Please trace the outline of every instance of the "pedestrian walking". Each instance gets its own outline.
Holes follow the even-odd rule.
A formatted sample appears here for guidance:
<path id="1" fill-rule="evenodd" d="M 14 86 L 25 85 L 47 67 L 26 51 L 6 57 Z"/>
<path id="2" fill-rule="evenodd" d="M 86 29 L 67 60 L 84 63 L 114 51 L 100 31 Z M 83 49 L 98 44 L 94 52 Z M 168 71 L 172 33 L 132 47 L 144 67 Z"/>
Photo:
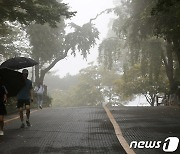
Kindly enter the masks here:
<path id="1" fill-rule="evenodd" d="M 23 108 L 25 104 L 26 114 L 26 122 L 27 126 L 31 126 L 29 119 L 30 117 L 30 104 L 33 100 L 33 92 L 32 81 L 28 79 L 28 71 L 27 69 L 23 69 L 22 74 L 24 78 L 25 82 L 25 86 L 21 89 L 17 95 L 17 107 L 19 110 L 19 114 L 21 122 L 21 124 L 20 128 L 24 128 L 25 127 L 23 113 Z"/>
<path id="2" fill-rule="evenodd" d="M 43 99 L 44 90 L 44 86 L 43 86 L 42 82 L 39 82 L 37 86 L 36 85 L 34 90 L 36 94 L 37 100 L 37 102 L 38 108 L 42 109 Z"/>
<path id="3" fill-rule="evenodd" d="M 4 85 L 3 84 L 2 78 L 0 75 L 0 134 L 1 136 L 4 135 L 4 128 L 3 130 L 4 126 L 4 115 L 8 114 L 7 113 L 6 109 L 5 104 L 7 101 L 7 91 Z"/>

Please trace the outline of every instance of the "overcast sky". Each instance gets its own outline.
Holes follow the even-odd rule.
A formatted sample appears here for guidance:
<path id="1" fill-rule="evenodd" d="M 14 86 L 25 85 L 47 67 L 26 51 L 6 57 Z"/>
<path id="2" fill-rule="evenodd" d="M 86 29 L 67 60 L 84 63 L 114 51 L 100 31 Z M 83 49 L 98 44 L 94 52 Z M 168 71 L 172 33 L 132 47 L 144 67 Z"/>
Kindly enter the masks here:
<path id="1" fill-rule="evenodd" d="M 70 10 L 73 11 L 77 11 L 77 13 L 75 17 L 71 18 L 71 21 L 68 22 L 73 22 L 79 25 L 83 25 L 85 23 L 89 22 L 90 19 L 93 18 L 99 13 L 104 10 L 108 8 L 112 8 L 113 6 L 112 0 L 64 0 L 63 2 L 68 4 L 70 6 Z M 68 57 L 63 60 L 62 60 L 56 64 L 52 71 L 56 71 L 56 74 L 60 76 L 61 77 L 65 76 L 68 73 L 72 75 L 76 74 L 78 73 L 80 69 L 87 67 L 89 62 L 96 61 L 96 60 L 98 53 L 97 49 L 98 45 L 95 48 L 91 49 L 91 54 L 88 56 L 87 61 L 82 59 L 83 58 L 79 55 L 78 55 L 75 57 L 71 56 L 73 55 L 68 55 Z M 112 14 L 108 15 L 109 14 L 103 14 L 95 21 L 93 22 L 101 33 L 100 37 L 100 41 L 106 36 L 107 30 L 107 26 L 109 22 L 109 19 L 113 17 L 113 15 Z"/>

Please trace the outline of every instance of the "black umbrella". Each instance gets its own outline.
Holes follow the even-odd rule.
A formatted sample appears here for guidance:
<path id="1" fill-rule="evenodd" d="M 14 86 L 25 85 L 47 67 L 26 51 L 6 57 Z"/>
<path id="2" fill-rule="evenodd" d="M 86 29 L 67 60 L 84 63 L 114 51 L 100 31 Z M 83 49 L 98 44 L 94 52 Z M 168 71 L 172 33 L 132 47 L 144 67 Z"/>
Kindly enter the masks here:
<path id="1" fill-rule="evenodd" d="M 5 85 L 6 88 L 8 92 L 8 97 L 11 97 L 16 96 L 20 89 L 25 85 L 25 81 L 23 77 L 22 73 L 21 73 L 17 71 L 12 70 L 7 68 L 0 68 L 0 76 L 2 77 L 3 85 Z"/>
<path id="2" fill-rule="evenodd" d="M 16 57 L 9 59 L 4 62 L 0 65 L 1 68 L 6 67 L 12 69 L 20 69 L 28 67 L 31 67 L 38 64 L 36 61 L 30 58 L 22 57 Z"/>

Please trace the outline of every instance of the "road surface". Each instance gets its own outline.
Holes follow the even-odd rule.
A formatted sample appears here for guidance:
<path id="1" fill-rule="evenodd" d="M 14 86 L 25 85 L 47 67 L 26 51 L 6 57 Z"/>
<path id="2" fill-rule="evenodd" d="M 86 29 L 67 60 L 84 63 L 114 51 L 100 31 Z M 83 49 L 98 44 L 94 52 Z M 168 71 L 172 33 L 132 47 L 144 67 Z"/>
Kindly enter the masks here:
<path id="1" fill-rule="evenodd" d="M 131 150 L 137 154 L 164 154 L 168 153 L 163 150 L 163 146 L 166 142 L 164 141 L 169 137 L 174 137 L 180 139 L 180 109 L 172 107 L 108 107 L 106 112 L 103 107 L 74 107 L 70 108 L 47 108 L 40 110 L 35 110 L 31 115 L 31 120 L 32 126 L 21 129 L 19 128 L 20 122 L 16 115 L 6 116 L 5 135 L 0 137 L 0 154 L 67 154 L 120 154 L 126 154 L 131 143 L 131 142 L 142 143 L 152 141 L 156 142 L 156 147 L 146 148 L 141 143 L 139 148 L 134 146 Z M 173 154 L 180 154 L 180 145 L 178 144 L 176 152 L 170 152 Z M 159 148 L 157 145 L 158 140 L 160 144 Z M 165 149 L 166 151 L 169 147 L 167 145 Z M 112 117 L 109 116 L 110 113 Z M 114 121 L 111 119 L 114 118 Z"/>
<path id="2" fill-rule="evenodd" d="M 106 114 L 106 113 L 102 107 L 97 108 L 91 107 L 81 107 L 79 108 L 56 108 L 58 109 L 50 108 L 44 109 L 36 111 L 31 114 L 31 119 L 32 127 L 23 129 L 19 128 L 20 124 L 19 119 L 12 120 L 6 124 L 5 129 L 5 135 L 0 138 L 0 154 L 39 154 L 52 153 L 69 154 L 102 153 L 102 154 L 109 153 L 119 154 L 120 153 L 125 153 L 122 147 L 119 143 L 114 132 L 113 127 Z"/>

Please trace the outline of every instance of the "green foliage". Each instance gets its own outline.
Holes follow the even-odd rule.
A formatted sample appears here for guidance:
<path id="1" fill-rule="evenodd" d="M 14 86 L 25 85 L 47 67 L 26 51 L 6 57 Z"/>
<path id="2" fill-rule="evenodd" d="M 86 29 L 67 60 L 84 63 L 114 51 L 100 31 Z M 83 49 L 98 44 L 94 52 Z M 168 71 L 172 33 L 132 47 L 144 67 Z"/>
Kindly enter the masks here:
<path id="1" fill-rule="evenodd" d="M 157 4 L 153 9 L 151 13 L 152 13 L 152 17 L 156 19 L 156 21 L 154 24 L 154 35 L 164 38 L 168 43 L 172 45 L 172 50 L 176 55 L 177 59 L 173 59 L 177 61 L 179 66 L 180 66 L 180 26 L 180 1 L 176 0 L 171 0 L 167 1 L 163 0 L 158 0 L 157 3 Z"/>
<path id="2" fill-rule="evenodd" d="M 110 43 L 114 45 L 114 47 L 108 49 L 108 39 L 101 44 L 99 53 L 100 53 L 99 57 L 103 61 L 99 61 L 106 66 L 113 66 L 118 61 L 122 64 L 118 66 L 123 68 L 121 79 L 116 81 L 117 91 L 121 96 L 123 98 L 131 98 L 131 96 L 138 94 L 144 94 L 145 96 L 149 95 L 149 97 L 146 97 L 152 104 L 155 99 L 155 95 L 160 92 L 167 93 L 175 80 L 178 80 L 179 60 L 180 62 L 179 33 L 180 23 L 179 17 L 180 13 L 179 9 L 180 3 L 178 0 L 172 0 L 168 1 L 164 0 L 154 0 L 150 1 L 146 0 L 138 0 L 134 1 L 129 0 L 125 1 L 121 1 L 114 11 L 118 17 L 114 21 L 112 29 L 116 34 L 117 39 Z M 115 46 L 118 50 L 114 50 Z"/>
<path id="3" fill-rule="evenodd" d="M 87 56 L 89 53 L 90 48 L 96 45 L 96 39 L 100 38 L 99 37 L 99 31 L 94 26 L 92 23 L 87 23 L 83 25 L 82 26 L 82 27 L 77 25 L 71 22 L 70 27 L 74 29 L 74 31 L 66 35 L 65 40 L 65 48 L 72 50 L 71 54 L 76 55 L 76 50 L 78 50 L 84 58 L 87 58 Z"/>
<path id="4" fill-rule="evenodd" d="M 69 25 L 75 30 L 71 33 L 65 35 L 65 29 L 64 18 L 69 18 L 75 15 L 75 12 L 68 12 L 68 6 L 61 1 L 51 0 L 38 0 L 16 1 L 8 0 L 6 1 L 2 0 L 0 3 L 2 4 L 0 7 L 0 26 L 2 27 L 7 20 L 9 26 L 16 23 L 21 25 L 15 26 L 11 29 L 15 30 L 18 27 L 20 30 L 23 26 L 23 36 L 20 36 L 18 31 L 16 36 L 19 38 L 15 46 L 14 42 L 16 42 L 15 39 L 11 39 L 11 34 L 7 40 L 6 37 L 1 38 L 1 43 L 2 55 L 7 56 L 11 56 L 26 54 L 26 56 L 29 56 L 36 60 L 39 64 L 35 69 L 36 82 L 43 81 L 46 73 L 59 61 L 65 58 L 71 50 L 71 54 L 75 55 L 78 50 L 85 59 L 89 53 L 91 47 L 93 47 L 96 43 L 96 39 L 98 39 L 99 33 L 98 31 L 91 22 L 83 25 L 82 27 L 72 23 Z M 25 45 L 29 40 L 31 45 L 27 44 L 22 47 L 16 45 L 23 41 L 22 40 L 26 34 L 26 41 L 23 42 Z M 0 33 L 8 35 L 7 31 L 7 27 L 6 25 Z M 27 30 L 24 27 L 28 25 Z M 11 41 L 14 43 L 9 43 Z M 13 50 L 14 52 L 9 51 Z M 30 50 L 26 49 L 29 48 Z"/>
<path id="5" fill-rule="evenodd" d="M 1 0 L 0 3 L 0 47 L 3 58 L 7 58 L 15 56 L 18 56 L 25 53 L 25 54 L 29 56 L 30 51 L 29 50 L 31 49 L 28 43 L 28 36 L 25 36 L 26 32 L 25 26 L 27 25 L 31 25 L 32 23 L 41 24 L 47 24 L 51 26 L 49 27 L 57 27 L 64 19 L 65 18 L 69 18 L 75 15 L 75 12 L 72 12 L 68 11 L 68 6 L 60 1 L 58 2 L 55 0 L 29 0 L 25 1 L 11 0 Z"/>
<path id="6" fill-rule="evenodd" d="M 162 72 L 159 74 L 159 78 L 158 80 L 154 80 L 147 75 L 142 75 L 140 65 L 135 65 L 125 72 L 127 73 L 123 75 L 122 76 L 119 80 L 118 79 L 115 83 L 117 92 L 121 97 L 123 99 L 128 99 L 133 97 L 133 95 L 137 95 L 139 94 L 146 95 L 150 95 L 150 97 L 155 97 L 153 96 L 159 93 L 167 93 L 168 88 L 168 84 L 167 79 L 164 74 L 164 72 L 163 70 L 159 70 Z M 154 74 L 153 76 L 155 76 Z M 150 101 L 149 103 L 151 103 Z"/>
<path id="7" fill-rule="evenodd" d="M 78 102 L 78 105 L 98 105 L 102 103 L 103 99 L 102 95 L 98 88 L 98 86 L 97 88 L 94 84 L 90 83 L 82 82 L 74 89 L 75 94 L 74 92 L 73 99 L 74 97 L 73 101 Z"/>
<path id="8" fill-rule="evenodd" d="M 52 101 L 54 102 L 55 100 L 55 104 L 58 105 L 58 104 L 61 106 L 85 106 L 89 105 L 93 106 L 94 105 L 98 105 L 102 103 L 103 99 L 102 95 L 99 88 L 99 82 L 93 74 L 87 71 L 87 73 L 85 70 L 79 74 L 78 81 L 75 86 L 70 87 L 68 90 L 58 91 L 56 97 L 53 93 L 53 97 L 56 99 Z M 59 95 L 58 93 L 59 91 Z"/>
<path id="9" fill-rule="evenodd" d="M 63 49 L 63 44 L 65 32 L 64 30 L 65 26 L 64 22 L 63 21 L 60 23 L 58 23 L 56 28 L 51 28 L 49 25 L 45 24 L 46 25 L 33 24 L 28 27 L 27 32 L 29 36 L 30 40 L 30 43 L 32 47 L 32 51 L 31 56 L 38 61 L 39 61 L 40 67 L 43 67 L 45 64 L 50 63 L 63 52 L 64 48 Z"/>
<path id="10" fill-rule="evenodd" d="M 120 40 L 116 37 L 112 37 L 114 38 L 108 38 L 102 41 L 100 45 L 99 46 L 99 63 L 103 63 L 106 68 L 111 69 L 112 69 L 113 66 L 112 66 L 120 57 L 120 52 L 119 48 L 120 44 Z"/>
<path id="11" fill-rule="evenodd" d="M 38 24 L 42 24 L 49 23 L 50 26 L 55 27 L 57 22 L 59 22 L 61 21 L 61 17 L 64 16 L 67 18 L 74 16 L 75 12 L 70 12 L 68 11 L 68 7 L 66 4 L 57 2 L 56 0 L 50 0 L 52 1 L 46 0 L 28 0 L 24 1 L 16 0 L 1 0 L 0 4 L 0 23 L 3 23 L 4 21 L 8 21 L 12 22 L 17 21 L 22 24 L 26 24 L 25 25 L 29 24 L 34 21 Z"/>
<path id="12" fill-rule="evenodd" d="M 87 68 L 80 71 L 79 78 L 79 82 L 77 86 L 72 89 L 74 92 L 72 96 L 74 101 L 79 105 L 98 105 L 102 103 L 103 99 L 102 93 L 100 91 L 100 77 L 98 73 L 97 72 L 97 67 L 91 67 L 91 66 Z"/>
<path id="13" fill-rule="evenodd" d="M 89 53 L 90 48 L 96 44 L 96 39 L 98 39 L 99 31 L 90 23 L 85 24 L 81 27 L 75 24 L 71 23 L 71 27 L 75 30 L 74 31 L 65 35 L 65 26 L 64 22 L 63 22 L 59 24 L 58 23 L 57 28 L 52 28 L 47 25 L 31 25 L 27 31 L 30 36 L 30 42 L 32 46 L 32 52 L 31 56 L 39 62 L 39 68 L 36 67 L 36 77 L 36 81 L 41 80 L 43 81 L 43 79 L 46 73 L 59 61 L 65 58 L 69 52 L 75 56 L 78 50 L 85 59 Z M 40 78 L 39 76 L 40 73 Z"/>
<path id="14" fill-rule="evenodd" d="M 0 38 L 0 43 L 2 47 L 1 53 L 5 59 L 11 58 L 15 56 L 25 55 L 25 56 L 30 54 L 31 47 L 30 46 L 28 40 L 27 42 L 28 37 L 25 34 L 24 27 L 17 22 L 12 22 L 14 23 L 6 22 L 8 23 L 4 23 L 4 25 L 2 29 L 2 32 L 0 32 L 1 37 Z M 6 32 L 3 32 L 4 31 Z"/>
<path id="15" fill-rule="evenodd" d="M 171 41 L 174 41 L 173 38 L 179 39 L 178 38 L 180 31 L 180 18 L 179 20 L 180 14 L 180 1 L 176 0 L 168 0 L 170 1 L 162 0 L 158 0 L 157 4 L 152 10 L 152 12 L 151 12 L 153 16 L 151 17 L 156 18 L 156 22 L 154 23 L 155 33 L 157 36 L 161 36 L 166 38 L 167 39 L 171 39 Z"/>
<path id="16" fill-rule="evenodd" d="M 48 73 L 45 78 L 45 81 L 44 81 L 47 86 L 48 84 L 48 91 L 51 93 L 53 93 L 54 90 L 61 90 L 65 91 L 69 89 L 71 88 L 69 87 L 72 87 L 77 86 L 78 80 L 78 75 L 73 75 L 73 76 L 69 74 L 68 73 L 65 77 L 61 78 L 57 75 L 56 75 L 53 73 Z"/>
<path id="17" fill-rule="evenodd" d="M 116 96 L 114 91 L 113 90 L 113 83 L 119 76 L 112 71 L 108 70 L 105 70 L 99 67 L 95 66 L 90 66 L 86 68 L 81 70 L 77 77 L 78 77 L 76 84 L 74 82 L 68 89 L 64 90 L 63 90 L 61 86 L 59 86 L 59 90 L 54 90 L 51 94 L 53 98 L 53 105 L 56 106 L 85 106 L 89 105 L 93 106 L 96 105 L 101 105 L 106 99 L 107 98 L 112 102 L 114 102 L 113 97 Z M 68 76 L 64 78 L 67 82 L 71 80 Z M 59 81 L 58 85 L 62 85 Z"/>

